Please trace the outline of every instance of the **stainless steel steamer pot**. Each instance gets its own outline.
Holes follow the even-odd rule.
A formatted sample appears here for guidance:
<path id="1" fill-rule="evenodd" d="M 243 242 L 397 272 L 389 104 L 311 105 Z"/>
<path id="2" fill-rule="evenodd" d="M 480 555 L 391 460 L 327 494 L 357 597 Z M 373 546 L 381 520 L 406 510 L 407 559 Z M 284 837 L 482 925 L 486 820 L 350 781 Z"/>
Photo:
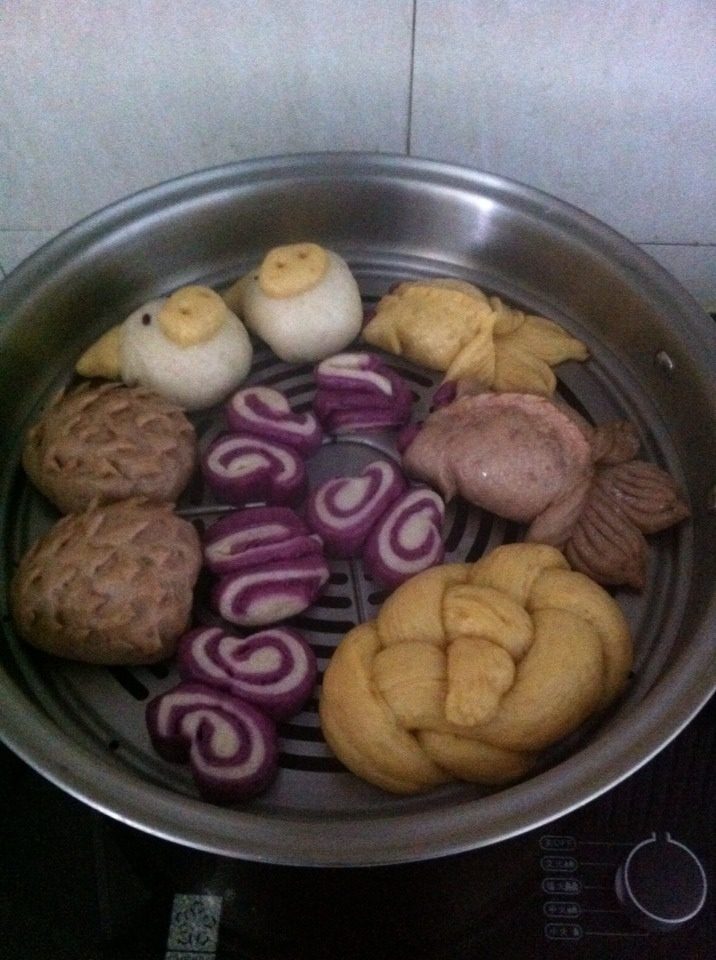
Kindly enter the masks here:
<path id="1" fill-rule="evenodd" d="M 153 187 L 95 214 L 57 237 L 13 271 L 0 290 L 0 350 L 2 429 L 3 634 L 0 661 L 0 735 L 13 750 L 62 789 L 129 825 L 191 847 L 250 860 L 297 865 L 350 866 L 416 861 L 489 845 L 538 826 L 596 797 L 646 762 L 684 727 L 716 687 L 714 652 L 716 537 L 714 448 L 716 439 L 716 325 L 663 269 L 623 237 L 584 213 L 544 193 L 495 176 L 434 162 L 378 155 L 320 154 L 258 160 L 204 171 Z M 268 794 L 235 809 L 221 809 L 198 800 L 185 770 L 163 764 L 151 751 L 143 724 L 144 700 L 176 682 L 172 669 L 109 670 L 56 661 L 27 648 L 13 633 L 5 590 L 20 553 L 56 518 L 52 510 L 26 483 L 18 461 L 24 432 L 56 390 L 68 382 L 76 356 L 100 333 L 144 301 L 192 281 L 222 287 L 258 261 L 268 247 L 301 239 L 313 239 L 344 254 L 370 303 L 398 279 L 442 275 L 465 278 L 532 311 L 551 317 L 586 341 L 593 355 L 588 365 L 568 364 L 560 371 L 560 391 L 595 421 L 626 415 L 637 425 L 647 455 L 671 470 L 685 486 L 694 520 L 652 540 L 648 587 L 641 596 L 617 592 L 636 635 L 636 665 L 632 687 L 612 714 L 552 754 L 545 769 L 523 783 L 493 793 L 460 783 L 407 800 L 382 794 L 339 769 L 321 739 L 315 705 L 284 730 L 281 775 Z M 376 592 L 359 570 L 337 567 L 326 596 L 303 624 L 324 665 L 347 625 L 375 610 Z M 459 507 L 448 517 L 448 559 L 470 558 L 519 533 L 509 524 Z M 390 448 L 390 439 L 378 436 L 326 446 L 314 469 L 314 477 L 354 468 Z M 310 404 L 311 369 L 287 367 L 259 349 L 251 379 L 285 388 L 297 406 Z M 436 378 L 404 364 L 423 410 Z M 196 421 L 205 439 L 216 427 L 217 411 Z"/>

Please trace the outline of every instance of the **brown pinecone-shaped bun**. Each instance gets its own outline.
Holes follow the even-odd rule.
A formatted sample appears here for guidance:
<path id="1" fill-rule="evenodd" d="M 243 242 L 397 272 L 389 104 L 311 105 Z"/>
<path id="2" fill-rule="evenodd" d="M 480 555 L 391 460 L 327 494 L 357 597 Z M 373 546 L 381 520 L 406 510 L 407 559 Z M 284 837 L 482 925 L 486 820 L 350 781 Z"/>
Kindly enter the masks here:
<path id="1" fill-rule="evenodd" d="M 85 382 L 79 388 L 60 395 L 27 434 L 22 461 L 27 474 L 40 491 L 64 513 L 82 512 L 91 502 L 108 503 L 139 495 L 156 502 L 175 502 L 188 482 L 196 461 L 197 442 L 194 428 L 181 409 L 146 388 L 107 383 L 97 386 Z"/>
<path id="2" fill-rule="evenodd" d="M 192 525 L 174 514 L 169 504 L 153 504 L 137 498 L 104 506 L 92 506 L 86 512 L 64 516 L 23 557 L 11 584 L 10 597 L 14 620 L 21 635 L 32 645 L 55 655 L 85 662 L 110 665 L 153 663 L 173 654 L 176 642 L 189 624 L 194 586 L 202 563 L 199 536 Z"/>

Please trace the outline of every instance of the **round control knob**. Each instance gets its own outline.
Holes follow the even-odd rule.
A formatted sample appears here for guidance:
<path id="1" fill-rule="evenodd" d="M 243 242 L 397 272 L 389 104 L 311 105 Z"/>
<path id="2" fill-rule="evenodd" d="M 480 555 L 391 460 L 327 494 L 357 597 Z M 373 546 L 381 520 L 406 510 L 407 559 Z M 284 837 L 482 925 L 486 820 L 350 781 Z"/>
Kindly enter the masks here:
<path id="1" fill-rule="evenodd" d="M 653 931 L 666 931 L 675 929 L 695 917 L 704 905 L 707 893 L 707 879 L 700 861 L 688 847 L 672 838 L 668 832 L 660 836 L 654 833 L 652 837 L 635 846 L 617 871 L 615 882 L 617 897 L 624 908 L 640 926 Z"/>

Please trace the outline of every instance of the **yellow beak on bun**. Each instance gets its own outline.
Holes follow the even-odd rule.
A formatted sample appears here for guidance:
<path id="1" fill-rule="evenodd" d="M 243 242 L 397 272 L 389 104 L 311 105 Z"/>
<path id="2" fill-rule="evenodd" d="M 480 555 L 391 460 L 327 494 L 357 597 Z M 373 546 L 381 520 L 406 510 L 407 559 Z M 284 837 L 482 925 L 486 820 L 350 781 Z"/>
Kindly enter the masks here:
<path id="1" fill-rule="evenodd" d="M 96 377 L 112 380 L 121 379 L 121 357 L 120 348 L 122 336 L 121 324 L 111 328 L 81 355 L 76 365 L 76 373 L 89 378 Z"/>

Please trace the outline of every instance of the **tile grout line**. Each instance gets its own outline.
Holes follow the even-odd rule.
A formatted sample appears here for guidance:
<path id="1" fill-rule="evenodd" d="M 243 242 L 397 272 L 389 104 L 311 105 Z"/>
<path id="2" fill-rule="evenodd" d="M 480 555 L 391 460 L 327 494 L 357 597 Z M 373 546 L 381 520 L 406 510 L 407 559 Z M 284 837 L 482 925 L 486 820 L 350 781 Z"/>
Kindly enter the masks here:
<path id="1" fill-rule="evenodd" d="M 661 241 L 639 240 L 635 240 L 631 242 L 644 246 L 676 246 L 694 248 L 712 248 L 716 247 L 716 242 L 704 241 Z"/>
<path id="2" fill-rule="evenodd" d="M 417 0 L 413 0 L 412 7 L 411 42 L 409 77 L 408 98 L 407 109 L 408 107 L 406 138 L 406 155 L 411 157 L 412 140 L 413 91 L 415 66 L 415 48 L 416 28 L 417 6 Z"/>

